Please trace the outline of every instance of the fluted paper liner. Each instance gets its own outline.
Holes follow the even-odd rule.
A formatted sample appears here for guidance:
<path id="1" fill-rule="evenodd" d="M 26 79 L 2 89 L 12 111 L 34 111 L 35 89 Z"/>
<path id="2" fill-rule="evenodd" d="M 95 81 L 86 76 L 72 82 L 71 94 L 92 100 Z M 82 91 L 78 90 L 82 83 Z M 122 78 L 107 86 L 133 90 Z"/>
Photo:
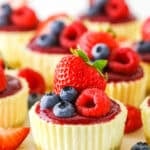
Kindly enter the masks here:
<path id="1" fill-rule="evenodd" d="M 119 149 L 122 139 L 124 131 L 124 126 L 127 114 L 126 108 L 119 102 L 118 102 L 121 108 L 121 112 L 118 114 L 112 119 L 106 122 L 98 123 L 99 124 L 77 125 L 69 125 L 65 124 L 61 125 L 52 123 L 51 122 L 47 122 L 39 117 L 35 110 L 37 104 L 35 104 L 32 108 L 29 113 L 30 123 L 33 137 L 38 150 L 115 150 Z"/>
<path id="2" fill-rule="evenodd" d="M 143 68 L 146 78 L 147 82 L 146 80 L 146 90 L 148 95 L 150 92 L 150 63 L 142 62 L 141 65 Z"/>
<path id="3" fill-rule="evenodd" d="M 0 53 L 6 62 L 8 66 L 12 67 L 13 68 L 19 67 L 20 65 L 20 59 L 24 59 L 23 58 L 21 54 L 23 47 L 23 45 L 24 47 L 33 35 L 34 33 L 34 31 L 16 31 L 16 32 L 14 31 L 10 32 L 0 31 Z"/>
<path id="4" fill-rule="evenodd" d="M 145 137 L 148 143 L 150 144 L 150 106 L 148 106 L 148 101 L 150 98 L 150 96 L 148 96 L 148 98 L 147 96 L 143 102 L 140 107 L 141 109 L 142 121 L 143 125 L 143 129 Z"/>
<path id="5" fill-rule="evenodd" d="M 39 72 L 44 78 L 46 83 L 47 91 L 51 90 L 53 86 L 54 73 L 55 71 L 56 66 L 62 57 L 66 56 L 66 54 L 48 54 L 37 52 L 33 52 L 33 51 L 28 49 L 24 49 L 23 52 L 22 67 L 29 67 Z"/>
<path id="6" fill-rule="evenodd" d="M 130 105 L 137 107 L 139 107 L 139 106 L 144 99 L 145 95 L 146 83 L 146 79 L 144 75 L 143 77 L 134 81 L 127 81 L 113 82 L 107 83 L 106 89 L 106 93 L 111 97 L 115 99 L 117 99 L 121 101 L 122 103 Z"/>
<path id="7" fill-rule="evenodd" d="M 12 95 L 2 98 L 0 98 L 0 127 L 4 127 L 5 128 L 18 126 L 24 123 L 25 120 L 27 116 L 27 112 L 28 108 L 27 106 L 28 92 L 28 86 L 25 80 L 23 79 L 19 79 L 21 83 L 22 87 L 19 91 Z"/>

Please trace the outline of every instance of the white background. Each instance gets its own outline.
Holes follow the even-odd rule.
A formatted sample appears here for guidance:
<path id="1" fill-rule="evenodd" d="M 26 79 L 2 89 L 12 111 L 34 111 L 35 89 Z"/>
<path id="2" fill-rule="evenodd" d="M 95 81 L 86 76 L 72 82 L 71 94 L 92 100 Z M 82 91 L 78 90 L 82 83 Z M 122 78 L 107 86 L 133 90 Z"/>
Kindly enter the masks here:
<path id="1" fill-rule="evenodd" d="M 41 19 L 45 19 L 48 16 L 55 13 L 60 12 L 66 12 L 72 15 L 76 15 L 83 10 L 88 6 L 88 0 L 26 0 L 30 6 L 36 10 L 38 14 Z M 138 18 L 144 18 L 148 16 L 150 16 L 150 0 L 126 0 L 128 3 L 131 9 Z M 18 3 L 23 1 L 25 0 L 8 0 L 11 1 L 16 1 L 16 3 Z M 7 0 L 0 0 L 0 2 L 4 2 Z"/>

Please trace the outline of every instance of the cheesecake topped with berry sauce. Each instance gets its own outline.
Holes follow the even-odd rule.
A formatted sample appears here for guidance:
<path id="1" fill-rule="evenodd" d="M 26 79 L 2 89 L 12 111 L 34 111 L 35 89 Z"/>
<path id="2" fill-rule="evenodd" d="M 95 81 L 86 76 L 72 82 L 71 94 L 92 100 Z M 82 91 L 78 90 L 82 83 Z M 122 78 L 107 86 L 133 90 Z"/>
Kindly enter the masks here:
<path id="1" fill-rule="evenodd" d="M 106 90 L 109 96 L 113 97 L 120 100 L 126 104 L 129 104 L 138 107 L 142 100 L 143 100 L 145 93 L 146 78 L 144 74 L 143 69 L 140 65 L 140 59 L 138 55 L 135 51 L 134 49 L 127 47 L 120 47 L 118 43 L 113 35 L 107 32 L 90 32 L 85 33 L 80 39 L 79 43 L 79 47 L 84 50 L 87 55 L 89 56 L 90 60 L 91 61 L 96 63 L 97 61 L 102 59 L 107 61 L 107 64 L 103 71 L 107 73 L 108 82 Z M 143 85 L 142 91 L 139 87 L 140 84 Z"/>
<path id="2" fill-rule="evenodd" d="M 36 16 L 35 12 L 26 6 L 20 7 L 22 8 L 14 9 L 8 4 L 6 3 L 0 6 L 1 13 L 0 18 L 0 31 L 11 32 L 12 31 L 31 31 L 37 28 L 38 22 L 39 22 Z"/>
<path id="3" fill-rule="evenodd" d="M 4 71 L 0 66 L 0 103 L 1 101 L 0 110 L 0 126 L 6 128 L 11 127 L 15 127 L 19 125 L 23 124 L 26 118 L 27 112 L 27 103 L 28 91 L 28 86 L 25 80 L 21 78 L 16 77 L 18 76 L 11 75 L 11 73 L 4 73 Z M 21 115 L 20 113 L 21 111 Z"/>
<path id="4" fill-rule="evenodd" d="M 70 22 L 70 17 L 62 15 L 55 15 L 57 16 L 52 16 L 47 19 L 39 28 L 34 38 L 28 43 L 23 52 L 24 53 L 22 61 L 22 67 L 29 67 L 34 69 L 38 72 L 42 74 L 45 80 L 46 84 L 46 88 L 48 91 L 52 89 L 53 88 L 53 84 L 54 72 L 56 66 L 60 59 L 66 55 L 70 55 L 70 48 L 76 48 L 78 43 L 79 39 L 83 33 L 87 31 L 87 29 L 82 22 L 77 20 L 77 21 Z"/>
<path id="5" fill-rule="evenodd" d="M 118 149 L 120 146 L 121 141 L 124 131 L 124 126 L 126 118 L 127 113 L 126 109 L 123 104 L 122 104 L 116 100 L 110 98 L 106 95 L 104 91 L 106 86 L 106 81 L 100 70 L 97 66 L 92 65 L 87 62 L 87 58 L 82 51 L 78 50 L 73 50 L 74 55 L 69 55 L 62 58 L 58 64 L 55 71 L 54 82 L 54 88 L 53 92 L 48 93 L 44 95 L 41 99 L 41 101 L 36 103 L 31 109 L 29 113 L 31 127 L 33 136 L 37 149 L 73 150 L 75 146 L 79 150 L 99 150 L 99 149 L 103 150 Z M 91 142 L 91 138 L 96 139 Z M 102 63 L 99 67 L 103 68 Z M 105 137 L 110 136 L 109 140 Z M 49 143 L 46 145 L 43 143 Z"/>
<path id="6" fill-rule="evenodd" d="M 85 14 L 80 17 L 83 19 L 87 19 L 91 21 L 98 22 L 103 22 L 120 23 L 124 23 L 136 20 L 135 16 L 132 14 L 131 13 L 127 4 L 125 1 L 126 0 L 101 0 L 95 1 L 93 0 L 93 1 Z"/>

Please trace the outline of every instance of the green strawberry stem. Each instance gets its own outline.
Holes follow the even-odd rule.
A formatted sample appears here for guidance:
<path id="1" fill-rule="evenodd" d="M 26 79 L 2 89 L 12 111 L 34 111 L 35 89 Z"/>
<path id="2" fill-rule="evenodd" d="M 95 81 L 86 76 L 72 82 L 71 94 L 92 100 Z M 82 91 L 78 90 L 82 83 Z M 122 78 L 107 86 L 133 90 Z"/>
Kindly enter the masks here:
<path id="1" fill-rule="evenodd" d="M 70 50 L 72 54 L 81 58 L 89 65 L 95 68 L 96 68 L 97 71 L 103 76 L 104 76 L 102 72 L 104 71 L 102 70 L 106 67 L 107 63 L 107 60 L 102 59 L 94 61 L 95 62 L 91 62 L 87 55 L 85 55 L 87 54 L 82 51 L 84 50 L 78 49 L 72 49 Z"/>

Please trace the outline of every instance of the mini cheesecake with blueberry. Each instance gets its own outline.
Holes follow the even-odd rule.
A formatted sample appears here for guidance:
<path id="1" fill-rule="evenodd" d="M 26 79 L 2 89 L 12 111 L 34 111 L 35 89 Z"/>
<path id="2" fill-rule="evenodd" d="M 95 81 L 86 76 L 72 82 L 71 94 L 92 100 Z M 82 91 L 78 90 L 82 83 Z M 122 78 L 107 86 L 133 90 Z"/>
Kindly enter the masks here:
<path id="1" fill-rule="evenodd" d="M 147 96 L 143 102 L 140 107 L 141 109 L 142 118 L 143 128 L 144 134 L 146 139 L 149 144 L 150 144 L 150 96 L 148 96 L 148 98 Z"/>
<path id="2" fill-rule="evenodd" d="M 142 29 L 142 38 L 143 40 L 136 42 L 135 47 L 136 51 L 139 55 L 142 61 L 141 64 L 144 70 L 146 78 L 147 78 L 147 88 L 146 86 L 147 94 L 149 94 L 150 92 L 150 75 L 149 77 L 150 71 L 150 34 L 149 30 L 150 24 L 150 18 L 148 18 L 148 20 L 147 18 L 143 24 Z"/>
<path id="3" fill-rule="evenodd" d="M 8 128 L 11 127 L 15 127 L 23 124 L 26 119 L 27 115 L 27 100 L 29 91 L 27 82 L 22 78 L 15 76 L 8 72 L 4 73 L 4 71 L 0 66 L 0 127 Z"/>
<path id="4" fill-rule="evenodd" d="M 106 30 L 110 26 L 119 37 L 126 37 L 126 38 L 131 40 L 134 41 L 140 38 L 140 34 L 139 32 L 140 27 L 140 23 L 136 18 L 131 12 L 125 0 L 91 0 L 91 3 L 88 9 L 85 13 L 85 14 L 81 16 L 81 19 L 85 20 L 85 22 L 89 28 L 89 29 L 94 30 Z"/>
<path id="5" fill-rule="evenodd" d="M 36 35 L 27 45 L 23 52 L 24 53 L 22 61 L 22 67 L 29 67 L 34 69 L 43 75 L 44 78 L 46 83 L 46 86 L 48 90 L 52 88 L 53 84 L 53 77 L 55 68 L 60 59 L 64 56 L 70 54 L 70 48 L 76 48 L 78 41 L 79 37 L 87 30 L 83 23 L 79 21 L 75 21 L 71 22 L 71 18 L 65 15 L 55 15 L 57 16 L 53 16 L 49 17 L 45 22 L 44 20 L 44 25 L 40 25 L 40 29 L 38 31 Z"/>
<path id="6" fill-rule="evenodd" d="M 12 68 L 15 68 L 20 66 L 20 55 L 22 48 L 29 40 L 33 35 L 36 28 L 37 28 L 38 22 L 39 22 L 35 13 L 32 9 L 25 6 L 15 9 L 12 8 L 9 4 L 5 3 L 0 6 L 0 54 L 5 60 L 8 66 Z"/>
<path id="7" fill-rule="evenodd" d="M 127 115 L 127 111 L 124 105 L 118 101 L 112 99 L 107 96 L 104 91 L 106 86 L 106 81 L 100 70 L 104 66 L 104 62 L 101 60 L 99 67 L 88 63 L 87 58 L 83 55 L 82 51 L 75 51 L 75 55 L 69 55 L 62 58 L 58 64 L 56 68 L 54 79 L 54 88 L 53 92 L 43 95 L 40 102 L 37 102 L 31 109 L 29 113 L 30 123 L 33 137 L 38 150 L 51 150 L 49 149 L 58 150 L 75 150 L 73 149 L 82 150 L 114 150 L 119 149 L 123 135 L 124 131 L 125 122 Z"/>
<path id="8" fill-rule="evenodd" d="M 112 35 L 112 34 L 104 32 L 89 32 L 91 31 L 87 32 L 80 38 L 79 43 L 79 47 L 85 51 L 85 52 L 89 57 L 91 61 L 92 62 L 97 63 L 97 61 L 102 59 L 107 60 L 107 64 L 104 70 L 107 73 L 108 81 L 106 89 L 107 94 L 112 97 L 120 100 L 121 101 L 125 104 L 134 105 L 132 106 L 138 107 L 143 99 L 145 95 L 146 82 L 146 78 L 143 72 L 143 70 L 139 63 L 140 63 L 140 60 L 136 52 L 134 52 L 131 48 L 125 47 L 119 47 L 119 45 L 115 39 Z"/>

